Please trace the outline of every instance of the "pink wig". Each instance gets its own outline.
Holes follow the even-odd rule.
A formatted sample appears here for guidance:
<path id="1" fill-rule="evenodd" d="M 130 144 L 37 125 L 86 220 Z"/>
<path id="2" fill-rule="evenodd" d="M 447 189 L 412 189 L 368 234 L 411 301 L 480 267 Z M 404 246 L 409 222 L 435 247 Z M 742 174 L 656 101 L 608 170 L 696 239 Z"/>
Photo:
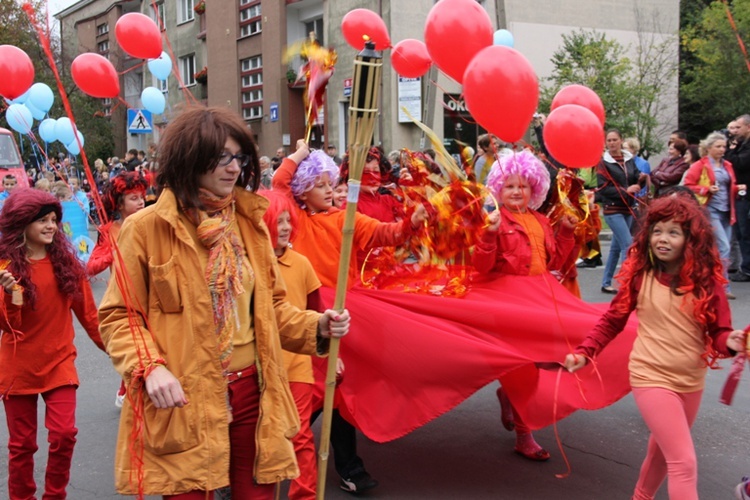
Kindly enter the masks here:
<path id="1" fill-rule="evenodd" d="M 32 282 L 30 268 L 26 254 L 25 231 L 29 224 L 38 219 L 40 213 L 54 212 L 57 217 L 58 229 L 51 244 L 47 246 L 47 254 L 50 259 L 59 290 L 68 297 L 77 297 L 81 292 L 81 284 L 87 276 L 83 265 L 76 256 L 74 248 L 65 236 L 62 229 L 62 209 L 59 201 L 52 195 L 36 189 L 24 188 L 14 190 L 5 203 L 0 216 L 0 259 L 10 259 L 9 270 L 24 289 L 24 298 L 33 308 L 36 304 L 37 298 L 36 285 Z"/>
<path id="2" fill-rule="evenodd" d="M 293 194 L 298 203 L 302 206 L 299 197 L 306 192 L 313 188 L 317 179 L 327 172 L 334 187 L 337 183 L 339 175 L 339 169 L 336 165 L 331 157 L 325 152 L 321 150 L 315 150 L 310 153 L 308 157 L 301 161 L 294 175 L 290 186 Z"/>
<path id="3" fill-rule="evenodd" d="M 531 197 L 528 208 L 536 209 L 540 207 L 545 198 L 550 186 L 550 178 L 549 173 L 541 161 L 529 151 L 524 150 L 518 153 L 510 154 L 502 157 L 499 162 L 495 161 L 487 178 L 486 184 L 494 196 L 499 199 L 501 190 L 509 177 L 516 175 L 528 182 L 531 188 Z"/>
<path id="4" fill-rule="evenodd" d="M 263 219 L 268 228 L 269 234 L 271 239 L 272 247 L 276 248 L 278 241 L 278 218 L 285 211 L 289 213 L 292 230 L 290 238 L 292 242 L 297 232 L 297 208 L 289 198 L 277 191 L 269 190 L 262 190 L 257 193 L 269 200 L 269 205 L 263 216 Z"/>

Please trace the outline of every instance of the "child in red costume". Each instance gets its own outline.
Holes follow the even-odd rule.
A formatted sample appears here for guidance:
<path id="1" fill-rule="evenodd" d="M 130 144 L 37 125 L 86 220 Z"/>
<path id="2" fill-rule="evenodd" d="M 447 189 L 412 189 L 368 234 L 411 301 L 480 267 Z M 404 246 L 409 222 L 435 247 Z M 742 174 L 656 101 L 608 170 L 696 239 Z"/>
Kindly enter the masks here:
<path id="1" fill-rule="evenodd" d="M 609 309 L 574 353 L 566 356 L 564 364 L 571 373 L 584 367 L 589 359 L 594 359 L 621 331 L 632 311 L 636 310 L 639 321 L 637 336 L 629 361 L 630 381 L 635 401 L 651 433 L 633 499 L 638 500 L 652 499 L 667 476 L 669 499 L 697 500 L 697 460 L 690 429 L 697 415 L 704 386 L 707 368 L 717 356 L 728 356 L 744 349 L 746 338 L 744 331 L 732 330 L 731 315 L 723 285 L 722 264 L 717 251 L 711 224 L 696 201 L 680 194 L 654 200 L 619 275 L 621 286 Z"/>
<path id="2" fill-rule="evenodd" d="M 573 258 L 572 252 L 575 243 L 573 233 L 577 220 L 570 216 L 563 216 L 557 236 L 555 236 L 547 218 L 534 210 L 543 202 L 550 184 L 548 171 L 538 159 L 527 150 L 517 154 L 504 156 L 499 162 L 495 162 L 487 178 L 487 185 L 501 205 L 500 209 L 489 214 L 489 225 L 475 249 L 473 263 L 476 269 L 483 274 L 490 272 L 525 276 L 542 274 L 552 271 L 558 271 Z M 529 428 L 512 409 L 512 404 L 501 386 L 497 392 L 501 407 L 503 425 L 509 430 L 515 429 L 517 437 L 514 451 L 532 460 L 543 461 L 550 459 L 550 454 L 535 441 Z"/>
<path id="3" fill-rule="evenodd" d="M 0 396 L 4 402 L 9 434 L 9 498 L 14 499 L 34 498 L 36 491 L 33 456 L 37 448 L 37 401 L 40 394 L 46 403 L 45 425 L 48 431 L 49 451 L 45 480 L 44 498 L 65 498 L 77 429 L 75 425 L 76 391 L 79 382 L 74 362 L 76 355 L 72 311 L 97 346 L 104 351 L 104 347 L 98 331 L 97 310 L 84 267 L 77 258 L 74 249 L 61 230 L 62 208 L 54 196 L 35 189 L 19 189 L 9 197 L 0 216 L 0 257 L 5 265 L 0 273 L 0 285 L 5 291 L 4 314 L 0 315 L 0 327 L 3 331 L 0 344 Z"/>

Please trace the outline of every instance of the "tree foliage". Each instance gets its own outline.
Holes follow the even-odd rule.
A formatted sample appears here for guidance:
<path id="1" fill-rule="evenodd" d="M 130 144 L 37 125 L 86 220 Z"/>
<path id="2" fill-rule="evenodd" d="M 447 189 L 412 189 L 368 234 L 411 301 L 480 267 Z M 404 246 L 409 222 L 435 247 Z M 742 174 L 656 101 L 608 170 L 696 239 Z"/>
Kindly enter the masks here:
<path id="1" fill-rule="evenodd" d="M 16 0 L 0 0 L 0 17 L 5 25 L 13 29 L 0 29 L 0 45 L 13 45 L 25 51 L 32 60 L 35 70 L 35 82 L 47 83 L 55 95 L 55 102 L 48 115 L 55 118 L 67 116 L 64 108 L 52 69 L 39 41 L 37 34 L 28 17 Z M 109 118 L 101 116 L 101 100 L 89 97 L 79 91 L 60 63 L 58 39 L 53 35 L 50 40 L 53 53 L 58 58 L 55 62 L 61 75 L 63 84 L 67 92 L 78 128 L 85 137 L 85 150 L 92 163 L 94 158 L 111 156 L 114 145 L 112 129 Z M 23 135 L 18 146 L 22 149 L 25 162 L 33 157 L 31 164 L 44 160 L 38 149 L 46 146 L 36 133 L 36 126 L 33 130 L 40 144 L 33 144 L 29 136 Z M 41 23 L 46 17 L 45 2 L 41 0 L 32 0 L 30 4 L 34 7 Z M 59 141 L 48 145 L 47 154 L 51 156 L 60 152 L 67 153 L 65 148 Z M 8 128 L 4 110 L 0 114 L 0 126 Z"/>
<path id="2" fill-rule="evenodd" d="M 571 84 L 582 84 L 594 90 L 602 100 L 606 114 L 606 128 L 617 128 L 626 136 L 632 135 L 639 138 L 645 156 L 661 151 L 663 145 L 660 136 L 664 133 L 658 119 L 665 109 L 665 90 L 677 69 L 677 64 L 668 59 L 670 40 L 658 39 L 640 32 L 637 46 L 632 50 L 601 32 L 580 29 L 564 35 L 561 47 L 553 54 L 552 61 L 554 68 L 551 76 L 542 88 L 540 108 L 547 111 L 554 96 L 563 86 Z"/>
<path id="3" fill-rule="evenodd" d="M 712 131 L 725 128 L 728 122 L 742 114 L 750 112 L 750 100 L 747 95 L 750 84 L 750 73 L 736 36 L 731 27 L 724 2 L 718 1 L 710 2 L 691 0 L 682 11 L 681 27 L 680 128 L 686 131 L 691 139 L 700 139 Z M 744 40 L 750 33 L 750 0 L 733 0 L 730 9 L 740 35 Z"/>

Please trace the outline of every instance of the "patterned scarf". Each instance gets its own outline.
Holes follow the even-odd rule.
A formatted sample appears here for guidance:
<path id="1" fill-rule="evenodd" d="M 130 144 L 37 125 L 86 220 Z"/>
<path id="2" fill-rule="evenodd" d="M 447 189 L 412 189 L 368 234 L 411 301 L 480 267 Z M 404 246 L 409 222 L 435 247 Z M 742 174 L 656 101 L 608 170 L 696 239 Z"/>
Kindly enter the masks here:
<path id="1" fill-rule="evenodd" d="M 219 357 L 222 367 L 226 371 L 230 363 L 233 347 L 234 332 L 239 328 L 239 320 L 235 298 L 245 292 L 242 282 L 243 278 L 243 248 L 240 236 L 234 227 L 235 215 L 235 198 L 233 193 L 223 199 L 204 189 L 199 189 L 199 199 L 207 210 L 192 209 L 186 210 L 186 214 L 196 227 L 198 239 L 209 250 L 209 255 L 205 276 L 211 294 Z"/>

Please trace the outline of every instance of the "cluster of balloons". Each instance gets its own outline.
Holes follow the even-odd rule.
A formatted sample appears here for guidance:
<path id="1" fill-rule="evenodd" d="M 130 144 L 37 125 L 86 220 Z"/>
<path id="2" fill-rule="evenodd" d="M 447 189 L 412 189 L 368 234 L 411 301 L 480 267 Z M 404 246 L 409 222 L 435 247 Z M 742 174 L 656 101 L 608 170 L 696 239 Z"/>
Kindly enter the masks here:
<path id="1" fill-rule="evenodd" d="M 394 46 L 391 55 L 391 64 L 397 73 L 408 78 L 415 78 L 424 75 L 433 63 L 445 74 L 463 85 L 463 93 L 467 107 L 476 121 L 486 129 L 506 142 L 516 142 L 523 137 L 537 108 L 539 96 L 538 79 L 529 61 L 515 49 L 513 35 L 506 29 L 493 30 L 491 19 L 482 6 L 474 0 L 440 0 L 430 10 L 425 24 L 424 42 L 414 39 L 402 40 Z M 390 47 L 390 39 L 384 22 L 377 14 L 366 9 L 354 9 L 342 19 L 342 31 L 347 42 L 357 50 L 361 50 L 367 40 L 375 41 L 377 51 Z"/>
<path id="2" fill-rule="evenodd" d="M 165 80 L 172 70 L 172 60 L 162 49 L 161 33 L 155 22 L 149 17 L 140 13 L 128 13 L 119 18 L 115 27 L 115 36 L 122 50 L 134 58 L 148 59 L 148 68 L 158 79 Z M 114 98 L 120 95 L 119 75 L 110 61 L 98 53 L 83 53 L 76 57 L 72 63 L 71 74 L 77 86 L 86 94 L 96 98 Z M 153 113 L 160 114 L 164 111 L 166 102 L 162 93 L 154 87 L 147 87 L 141 97 L 144 107 Z"/>
<path id="3" fill-rule="evenodd" d="M 550 114 L 547 118 L 543 132 L 543 136 L 546 148 L 555 159 L 567 167 L 572 168 L 584 168 L 593 166 L 599 161 L 604 141 L 605 110 L 602 101 L 594 91 L 585 86 L 576 84 L 563 87 L 556 95 L 552 101 Z"/>
<path id="4" fill-rule="evenodd" d="M 47 143 L 58 141 L 65 145 L 68 152 L 74 155 L 80 154 L 81 149 L 84 145 L 84 136 L 79 130 L 75 130 L 72 121 L 66 117 L 62 117 L 57 119 L 49 118 L 42 121 L 39 125 L 38 133 L 42 140 Z"/>

